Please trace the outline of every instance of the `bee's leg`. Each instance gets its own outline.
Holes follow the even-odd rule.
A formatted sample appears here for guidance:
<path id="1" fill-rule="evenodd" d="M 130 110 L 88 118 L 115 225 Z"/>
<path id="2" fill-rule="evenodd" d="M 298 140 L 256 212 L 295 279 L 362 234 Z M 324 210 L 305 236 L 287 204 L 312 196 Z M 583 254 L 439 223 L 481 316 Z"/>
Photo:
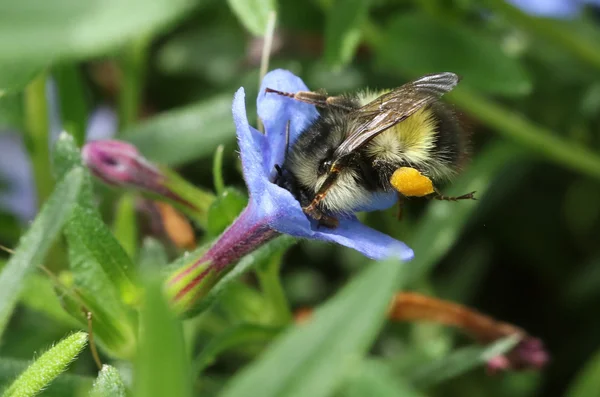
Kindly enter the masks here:
<path id="1" fill-rule="evenodd" d="M 451 201 L 468 200 L 466 199 L 472 200 L 476 200 L 475 196 L 474 198 L 475 191 L 459 196 L 445 196 L 436 191 L 432 197 L 434 199 L 447 201 Z"/>
<path id="2" fill-rule="evenodd" d="M 289 93 L 269 88 L 265 88 L 265 93 L 273 93 L 287 97 L 319 107 L 324 108 L 328 108 L 333 107 L 342 110 L 351 111 L 356 107 L 343 96 L 329 96 L 325 93 L 314 92 L 310 91 L 301 91 L 294 93 Z"/>
<path id="3" fill-rule="evenodd" d="M 402 218 L 404 205 L 405 203 L 405 196 L 398 192 L 398 205 L 397 218 L 399 222 Z"/>
<path id="4" fill-rule="evenodd" d="M 339 220 L 336 218 L 332 216 L 324 215 L 319 221 L 319 225 L 317 226 L 323 226 L 330 229 L 336 229 L 339 225 Z"/>
<path id="5" fill-rule="evenodd" d="M 332 229 L 336 229 L 339 225 L 339 221 L 337 218 L 325 214 L 319 209 L 315 206 L 311 204 L 311 205 L 303 208 L 303 212 L 310 217 L 318 221 L 319 226 L 323 226 Z"/>

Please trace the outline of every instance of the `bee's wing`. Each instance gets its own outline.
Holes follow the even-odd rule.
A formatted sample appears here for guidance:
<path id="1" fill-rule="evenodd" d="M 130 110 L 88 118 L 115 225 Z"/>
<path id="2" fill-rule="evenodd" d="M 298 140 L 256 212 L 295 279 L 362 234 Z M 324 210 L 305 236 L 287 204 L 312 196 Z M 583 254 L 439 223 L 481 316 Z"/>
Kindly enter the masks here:
<path id="1" fill-rule="evenodd" d="M 356 121 L 344 140 L 334 153 L 334 159 L 339 159 L 349 154 L 362 146 L 374 137 L 404 120 L 420 109 L 434 102 L 444 94 L 452 90 L 459 83 L 459 76 L 450 72 L 427 75 L 406 84 L 381 96 L 369 103 L 349 113 Z"/>

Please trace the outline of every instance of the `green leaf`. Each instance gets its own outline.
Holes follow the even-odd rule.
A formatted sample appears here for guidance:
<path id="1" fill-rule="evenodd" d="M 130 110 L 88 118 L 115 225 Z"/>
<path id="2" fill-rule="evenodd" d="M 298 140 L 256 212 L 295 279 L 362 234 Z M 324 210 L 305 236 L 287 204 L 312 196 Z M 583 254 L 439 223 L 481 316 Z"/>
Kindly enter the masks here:
<path id="1" fill-rule="evenodd" d="M 211 236 L 218 236 L 234 221 L 245 207 L 248 200 L 245 194 L 241 193 L 239 190 L 231 188 L 226 188 L 223 193 L 219 195 L 209 208 L 208 216 L 207 231 Z"/>
<path id="2" fill-rule="evenodd" d="M 461 85 L 469 86 L 482 92 L 512 96 L 530 93 L 532 85 L 525 71 L 518 61 L 505 53 L 499 43 L 495 40 L 485 37 L 485 32 L 474 30 L 464 24 L 457 24 L 441 19 L 435 19 L 420 13 L 404 13 L 392 21 L 383 37 L 378 49 L 378 59 L 384 65 L 393 70 L 401 70 L 413 76 L 445 71 L 452 71 L 462 76 Z"/>
<path id="3" fill-rule="evenodd" d="M 204 371 L 204 369 L 213 363 L 217 356 L 227 350 L 238 347 L 245 347 L 252 344 L 268 342 L 281 330 L 279 328 L 267 327 L 259 325 L 249 324 L 239 324 L 223 332 L 216 335 L 204 348 L 195 359 L 194 364 L 194 374 L 196 375 Z"/>
<path id="4" fill-rule="evenodd" d="M 126 388 L 117 369 L 109 365 L 103 365 L 101 369 L 90 393 L 90 397 L 126 397 Z"/>
<path id="5" fill-rule="evenodd" d="M 105 224 L 99 219 L 95 210 L 90 210 L 76 204 L 65 232 L 68 243 L 77 247 L 79 253 L 89 261 L 93 261 L 100 266 L 113 286 L 117 290 L 122 301 L 127 304 L 133 304 L 137 299 L 137 289 L 132 279 L 134 272 L 134 265 L 129 257 Z"/>
<path id="6" fill-rule="evenodd" d="M 82 332 L 78 332 L 64 339 L 42 355 L 18 377 L 4 393 L 2 397 L 22 397 L 35 396 L 66 369 L 68 365 L 72 362 L 87 344 L 87 334 Z"/>
<path id="7" fill-rule="evenodd" d="M 371 2 L 371 0 L 336 0 L 327 14 L 325 30 L 325 60 L 332 66 L 337 67 L 345 65 L 351 61 L 361 40 L 361 34 L 362 24 L 367 16 Z"/>
<path id="8" fill-rule="evenodd" d="M 0 97 L 4 96 L 4 95 L 18 92 L 24 89 L 27 84 L 40 72 L 42 71 L 43 67 L 37 64 L 22 63 L 17 63 L 10 61 L 0 61 Z"/>
<path id="9" fill-rule="evenodd" d="M 24 0 L 17 2 L 4 2 L 0 7 L 0 60 L 12 62 L 28 62 L 37 63 L 50 61 L 60 58 L 80 58 L 105 53 L 134 38 L 151 34 L 167 26 L 188 12 L 195 4 L 190 0 L 90 0 L 86 1 L 70 0 L 56 0 L 41 3 L 36 0 Z"/>
<path id="10" fill-rule="evenodd" d="M 231 116 L 231 106 L 232 96 L 227 94 L 158 115 L 123 131 L 122 137 L 136 146 L 145 157 L 152 161 L 165 165 L 177 165 L 197 159 L 211 156 L 218 145 L 234 138 L 235 134 L 234 126 Z"/>
<path id="11" fill-rule="evenodd" d="M 232 10 L 245 27 L 247 29 L 255 36 L 262 36 L 265 34 L 269 17 L 269 13 L 275 10 L 275 0 L 228 0 L 228 4 Z"/>
<path id="12" fill-rule="evenodd" d="M 21 239 L 17 248 L 0 275 L 0 337 L 6 327 L 23 285 L 25 276 L 37 266 L 41 264 L 47 252 L 52 245 L 70 214 L 82 188 L 83 170 L 79 168 L 70 171 L 58 185 L 27 232 Z"/>
<path id="13" fill-rule="evenodd" d="M 581 370 L 579 370 L 574 380 L 570 385 L 565 396 L 568 397 L 587 397 L 596 395 L 600 389 L 600 351 L 596 351 L 594 355 L 590 358 Z"/>
<path id="14" fill-rule="evenodd" d="M 392 373 L 392 369 L 382 361 L 367 359 L 357 367 L 347 379 L 340 395 L 347 397 L 363 397 L 367 396 L 390 397 L 395 397 L 399 396 L 406 397 L 422 397 L 423 395 L 415 390 L 403 379 Z"/>
<path id="15" fill-rule="evenodd" d="M 182 397 L 191 396 L 191 381 L 189 364 L 185 349 L 181 322 L 176 317 L 171 309 L 163 292 L 163 282 L 158 278 L 151 276 L 146 289 L 144 304 L 141 310 L 140 344 L 135 369 L 135 396 L 146 397 L 155 397 L 173 396 Z"/>
<path id="16" fill-rule="evenodd" d="M 512 349 L 519 341 L 519 336 L 509 336 L 484 347 L 478 346 L 472 346 L 460 349 L 451 353 L 447 356 L 441 359 L 417 368 L 411 373 L 405 375 L 416 388 L 430 388 L 440 383 L 458 376 L 486 363 L 491 359 L 495 357 L 506 353 Z"/>
<path id="17" fill-rule="evenodd" d="M 187 318 L 198 314 L 212 306 L 232 283 L 238 279 L 243 274 L 250 270 L 259 263 L 261 263 L 274 254 L 279 252 L 293 245 L 297 241 L 289 236 L 281 236 L 264 245 L 260 248 L 252 253 L 245 256 L 220 280 L 212 287 L 205 297 L 196 303 L 186 314 Z M 188 255 L 184 263 L 188 263 L 194 256 Z M 198 251 L 200 257 L 203 250 Z"/>
<path id="18" fill-rule="evenodd" d="M 92 313 L 94 332 L 97 341 L 114 355 L 121 358 L 129 358 L 133 356 L 135 345 L 135 335 L 133 319 L 133 314 L 120 298 L 119 292 L 103 270 L 101 266 L 91 254 L 80 238 L 67 238 L 69 258 L 69 266 L 73 274 L 73 281 L 78 299 L 76 308 L 80 311 L 82 307 Z"/>
<path id="19" fill-rule="evenodd" d="M 371 264 L 332 299 L 315 311 L 314 316 L 308 324 L 292 327 L 270 346 L 262 356 L 230 381 L 222 395 L 228 397 L 259 395 L 265 397 L 311 396 L 315 397 L 330 395 L 360 362 L 361 358 L 368 350 L 384 322 L 387 308 L 398 284 L 398 280 L 406 267 L 396 261 L 384 261 Z"/>
<path id="20" fill-rule="evenodd" d="M 67 373 L 62 373 L 46 388 L 44 388 L 43 397 L 67 397 L 81 395 L 77 392 L 84 390 L 89 390 L 93 382 L 93 378 L 84 376 Z M 0 360 L 0 385 L 7 385 L 14 380 L 30 366 L 31 362 L 27 361 L 1 357 Z"/>

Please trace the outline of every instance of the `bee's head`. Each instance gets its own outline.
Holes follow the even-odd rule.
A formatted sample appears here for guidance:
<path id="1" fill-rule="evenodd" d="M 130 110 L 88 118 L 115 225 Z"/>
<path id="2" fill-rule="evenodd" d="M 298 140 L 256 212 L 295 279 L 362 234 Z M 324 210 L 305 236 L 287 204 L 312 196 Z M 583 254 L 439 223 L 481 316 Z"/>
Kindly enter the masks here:
<path id="1" fill-rule="evenodd" d="M 279 184 L 291 192 L 303 206 L 310 204 L 317 193 L 330 176 L 334 160 L 334 153 L 344 139 L 347 126 L 347 119 L 341 114 L 334 112 L 328 112 L 299 136 L 290 149 L 284 163 Z M 336 168 L 340 165 L 338 177 L 328 190 L 327 195 L 320 205 L 321 209 L 326 212 L 342 213 L 351 212 L 364 198 L 368 193 L 361 182 L 361 176 L 353 166 L 351 159 L 344 159 L 343 164 L 336 162 Z"/>

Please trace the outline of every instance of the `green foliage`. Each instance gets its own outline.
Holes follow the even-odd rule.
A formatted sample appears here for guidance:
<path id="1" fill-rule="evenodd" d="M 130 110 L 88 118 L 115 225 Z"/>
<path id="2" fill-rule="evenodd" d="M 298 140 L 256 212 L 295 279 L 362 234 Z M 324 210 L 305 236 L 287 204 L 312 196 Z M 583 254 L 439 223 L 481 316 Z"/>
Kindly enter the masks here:
<path id="1" fill-rule="evenodd" d="M 531 91 L 531 83 L 522 65 L 482 32 L 472 29 L 467 26 L 439 18 L 433 18 L 422 13 L 407 13 L 393 20 L 389 25 L 385 33 L 380 54 L 381 60 L 388 68 L 400 68 L 407 73 L 415 76 L 442 70 L 454 71 L 464 79 L 460 84 L 476 89 L 481 92 L 506 95 L 525 95 Z"/>
<path id="2" fill-rule="evenodd" d="M 170 395 L 183 397 L 191 396 L 190 370 L 185 350 L 181 323 L 172 311 L 163 293 L 162 280 L 151 272 L 147 276 L 146 293 L 140 315 L 141 322 L 140 326 L 141 338 L 136 362 L 135 395 L 142 397 L 155 397 Z"/>
<path id="3" fill-rule="evenodd" d="M 228 0 L 228 3 L 232 10 L 248 31 L 257 36 L 262 36 L 265 34 L 269 17 L 269 13 L 275 10 L 275 0 Z"/>
<path id="4" fill-rule="evenodd" d="M 234 139 L 234 128 L 231 119 L 231 94 L 227 94 L 194 104 L 156 116 L 144 122 L 127 129 L 123 132 L 124 138 L 135 145 L 145 157 L 160 164 L 171 165 L 178 165 L 197 158 L 208 157 L 216 148 L 220 144 Z"/>
<path id="5" fill-rule="evenodd" d="M 330 8 L 325 29 L 325 58 L 328 63 L 334 67 L 342 66 L 350 62 L 361 40 L 362 33 L 361 29 L 367 15 L 371 1 L 369 0 L 338 0 L 333 2 Z"/>
<path id="6" fill-rule="evenodd" d="M 124 43 L 129 39 L 141 34 L 154 32 L 179 18 L 194 5 L 190 0 L 154 1 L 150 4 L 142 0 L 110 1 L 91 1 L 81 2 L 74 0 L 57 0 L 40 4 L 35 0 L 25 0 L 17 3 L 3 3 L 0 19 L 0 38 L 0 61 L 7 62 L 26 61 L 31 62 L 50 61 L 59 58 L 79 58 L 101 53 Z M 36 13 L 31 13 L 32 7 L 39 7 Z"/>
<path id="7" fill-rule="evenodd" d="M 600 364 L 597 342 L 600 324 L 593 315 L 600 302 L 600 209 L 600 116 L 600 21 L 597 6 L 590 4 L 577 15 L 540 18 L 518 9 L 525 1 L 261 0 L 0 0 L 0 392 L 8 396 L 209 396 L 272 395 L 452 397 L 596 396 L 599 390 Z M 231 111 L 232 94 L 241 86 L 245 88 L 250 124 L 256 126 L 256 98 L 264 36 L 276 16 L 269 69 L 285 68 L 300 76 L 311 90 L 323 89 L 332 95 L 368 88 L 393 88 L 421 74 L 451 70 L 463 76 L 458 88 L 445 97 L 470 137 L 469 155 L 455 179 L 435 186 L 445 195 L 460 195 L 474 190 L 477 201 L 408 200 L 398 222 L 395 208 L 358 216 L 373 228 L 408 243 L 417 256 L 409 263 L 372 263 L 357 253 L 339 247 L 280 236 L 242 257 L 236 264 L 215 270 L 207 260 L 173 283 L 173 274 L 199 261 L 247 204 L 248 197 L 242 176 Z M 552 365 L 543 370 L 489 377 L 482 368 L 492 357 L 510 352 L 516 340 L 509 337 L 481 346 L 437 324 L 397 324 L 384 318 L 391 298 L 400 287 L 456 301 L 523 328 L 549 345 Z M 99 107 L 114 110 L 119 126 L 115 136 L 134 144 L 165 178 L 165 185 L 191 205 L 161 195 L 105 188 L 84 169 L 80 149 L 85 144 L 92 112 Z M 190 220 L 198 248 L 178 247 L 166 231 L 172 219 L 154 208 L 150 200 L 164 200 Z M 168 299 L 209 268 L 208 274 L 182 305 Z M 32 223 L 12 207 L 41 207 Z M 99 118 L 95 133 L 106 127 L 106 120 Z M 22 137 L 23 154 L 14 148 Z"/>
<path id="8" fill-rule="evenodd" d="M 338 387 L 341 381 L 366 353 L 382 325 L 389 302 L 406 266 L 393 261 L 385 261 L 373 264 L 351 282 L 330 301 L 314 313 L 314 317 L 309 324 L 298 326 L 287 331 L 267 349 L 263 356 L 233 379 L 224 392 L 223 396 L 251 396 L 259 394 L 265 396 L 327 396 Z M 279 376 L 270 376 L 276 372 Z"/>
<path id="9" fill-rule="evenodd" d="M 8 389 L 4 391 L 3 397 L 24 397 L 35 396 L 64 371 L 68 365 L 72 362 L 86 345 L 88 341 L 87 334 L 80 332 L 67 337 L 56 345 L 47 351 L 38 358 L 12 383 Z"/>
<path id="10" fill-rule="evenodd" d="M 63 225 L 69 217 L 83 184 L 83 169 L 77 168 L 69 172 L 57 186 L 55 191 L 44 206 L 29 230 L 21 239 L 18 247 L 0 274 L 0 336 L 5 331 L 8 321 L 16 303 L 23 285 L 24 278 L 42 263 L 46 254 L 58 235 Z"/>

